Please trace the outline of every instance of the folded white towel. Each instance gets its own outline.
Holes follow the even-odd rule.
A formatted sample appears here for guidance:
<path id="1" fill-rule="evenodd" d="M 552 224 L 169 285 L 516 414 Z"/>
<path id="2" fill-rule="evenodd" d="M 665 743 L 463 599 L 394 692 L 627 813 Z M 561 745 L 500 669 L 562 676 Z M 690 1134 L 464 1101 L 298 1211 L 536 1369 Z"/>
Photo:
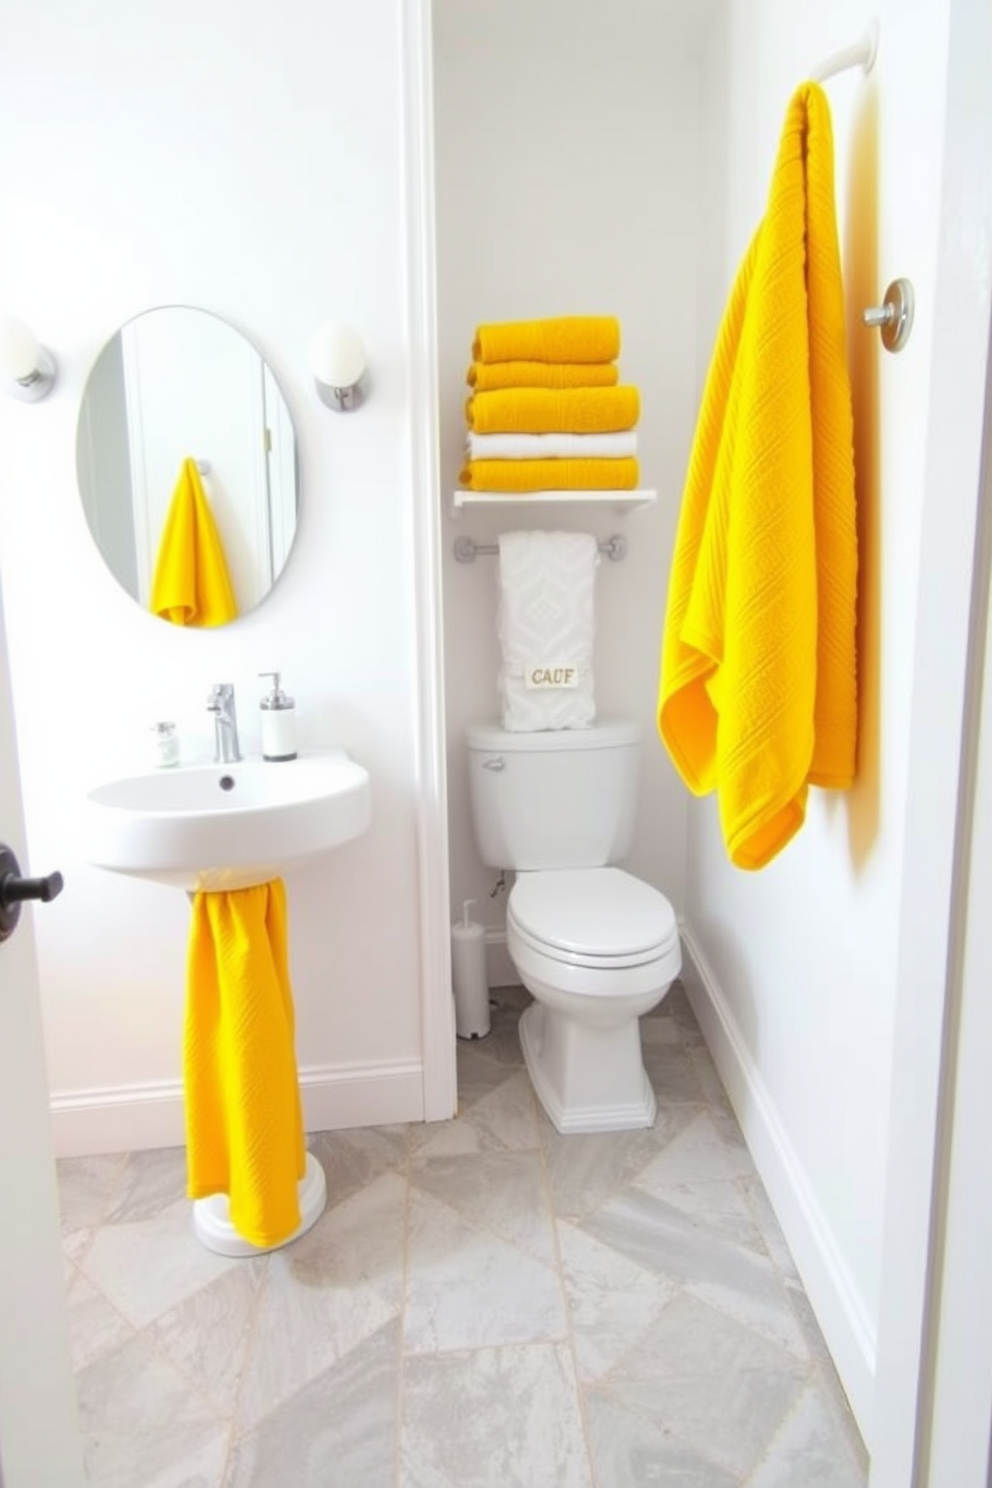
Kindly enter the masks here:
<path id="1" fill-rule="evenodd" d="M 479 434 L 469 431 L 467 435 L 467 452 L 470 459 L 611 458 L 623 458 L 637 455 L 637 434 L 633 431 L 592 434 L 580 434 L 563 432 L 542 434 L 512 433 Z"/>
<path id="2" fill-rule="evenodd" d="M 503 655 L 499 678 L 503 726 L 509 731 L 530 731 L 590 726 L 595 717 L 594 682 L 592 667 L 595 617 L 595 571 L 599 561 L 597 542 L 591 534 L 535 531 L 503 533 L 499 539 L 498 581 L 499 585 L 498 634 Z"/>

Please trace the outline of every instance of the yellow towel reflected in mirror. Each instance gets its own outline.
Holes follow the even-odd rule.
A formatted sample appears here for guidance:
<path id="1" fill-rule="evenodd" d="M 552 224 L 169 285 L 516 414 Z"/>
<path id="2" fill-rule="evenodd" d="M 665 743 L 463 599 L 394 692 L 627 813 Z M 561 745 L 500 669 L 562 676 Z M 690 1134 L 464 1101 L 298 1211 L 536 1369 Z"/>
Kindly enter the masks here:
<path id="1" fill-rule="evenodd" d="M 238 611 L 220 537 L 194 460 L 187 458 L 183 463 L 164 526 L 153 577 L 150 609 L 156 615 L 178 625 L 204 627 L 219 626 L 237 617 Z"/>

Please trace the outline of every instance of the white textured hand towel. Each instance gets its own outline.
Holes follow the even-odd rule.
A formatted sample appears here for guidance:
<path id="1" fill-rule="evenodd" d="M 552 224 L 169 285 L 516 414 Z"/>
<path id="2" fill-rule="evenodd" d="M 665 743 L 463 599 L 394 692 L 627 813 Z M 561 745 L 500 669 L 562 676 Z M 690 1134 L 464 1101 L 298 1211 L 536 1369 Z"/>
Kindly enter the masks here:
<path id="1" fill-rule="evenodd" d="M 637 435 L 635 431 L 610 432 L 597 434 L 559 433 L 534 434 L 509 432 L 490 434 L 479 434 L 467 431 L 467 453 L 473 459 L 608 458 L 628 458 L 637 454 Z"/>
<path id="2" fill-rule="evenodd" d="M 503 655 L 499 679 L 503 726 L 508 730 L 521 732 L 590 726 L 595 717 L 593 654 L 595 623 L 595 572 L 599 562 L 597 542 L 591 534 L 533 531 L 504 533 L 499 538 L 498 580 L 499 584 L 498 634 Z"/>

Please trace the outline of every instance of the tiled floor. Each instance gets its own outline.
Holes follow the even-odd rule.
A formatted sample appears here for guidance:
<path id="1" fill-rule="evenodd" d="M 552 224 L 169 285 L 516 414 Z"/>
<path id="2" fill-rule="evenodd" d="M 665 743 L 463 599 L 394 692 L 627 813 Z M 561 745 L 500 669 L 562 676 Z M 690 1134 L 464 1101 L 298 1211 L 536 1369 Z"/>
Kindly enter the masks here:
<path id="1" fill-rule="evenodd" d="M 853 1488 L 866 1482 L 866 1457 L 804 1294 L 682 990 L 678 985 L 642 1026 L 646 1063 L 659 1097 L 658 1122 L 647 1132 L 560 1137 L 537 1106 L 521 1063 L 515 1023 L 527 996 L 517 988 L 495 993 L 491 1035 L 459 1048 L 461 1114 L 450 1123 L 318 1134 L 310 1142 L 328 1174 L 329 1208 L 311 1232 L 287 1249 L 247 1261 L 230 1261 L 203 1250 L 192 1236 L 181 1149 L 63 1161 L 60 1170 L 68 1296 L 89 1481 L 101 1488 L 613 1488 L 657 1484 L 672 1488 Z"/>

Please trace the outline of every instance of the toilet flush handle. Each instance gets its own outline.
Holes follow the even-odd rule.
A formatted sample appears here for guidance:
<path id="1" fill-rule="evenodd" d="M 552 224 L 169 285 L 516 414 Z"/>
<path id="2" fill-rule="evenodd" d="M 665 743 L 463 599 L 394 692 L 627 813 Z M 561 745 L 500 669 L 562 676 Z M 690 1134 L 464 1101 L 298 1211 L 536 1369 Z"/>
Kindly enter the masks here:
<path id="1" fill-rule="evenodd" d="M 505 760 L 503 756 L 499 755 L 490 756 L 483 760 L 483 767 L 493 771 L 502 771 L 505 767 Z"/>

